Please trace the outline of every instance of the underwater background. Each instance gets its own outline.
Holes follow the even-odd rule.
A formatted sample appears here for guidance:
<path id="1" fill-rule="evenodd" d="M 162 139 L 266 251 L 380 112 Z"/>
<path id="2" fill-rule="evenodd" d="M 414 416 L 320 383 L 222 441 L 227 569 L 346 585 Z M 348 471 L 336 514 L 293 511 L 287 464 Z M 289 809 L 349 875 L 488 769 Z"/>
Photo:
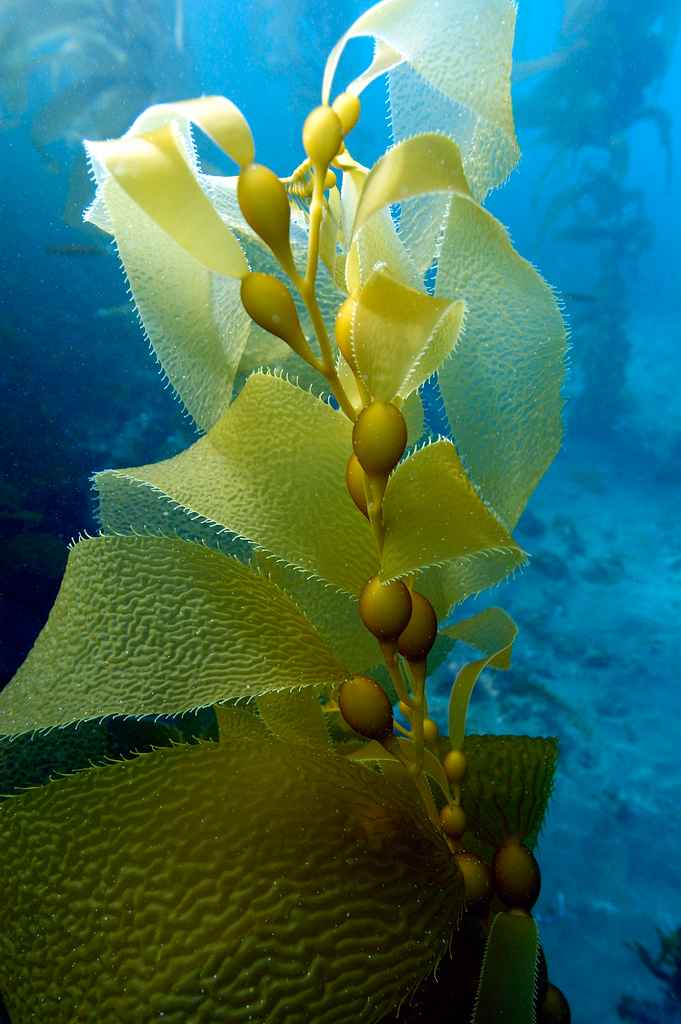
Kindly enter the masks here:
<path id="1" fill-rule="evenodd" d="M 491 595 L 520 625 L 510 673 L 484 672 L 473 694 L 468 731 L 560 736 L 561 758 L 554 798 L 539 849 L 544 887 L 535 913 L 555 981 L 569 997 L 575 1022 L 681 1021 L 681 858 L 681 707 L 678 647 L 681 606 L 681 318 L 681 185 L 679 123 L 681 112 L 680 0 L 519 0 L 514 101 L 522 165 L 485 204 L 507 226 L 520 253 L 534 263 L 562 297 L 572 333 L 565 444 L 520 521 L 515 537 L 532 556 L 529 568 Z M 97 529 L 88 477 L 96 470 L 149 463 L 171 456 L 195 440 L 195 430 L 168 388 L 159 387 L 158 370 L 130 305 L 110 240 L 79 219 L 92 194 L 79 139 L 118 136 L 149 103 L 215 92 L 229 96 L 250 120 L 261 160 L 283 176 L 303 157 L 296 127 L 318 101 L 325 54 L 367 3 L 314 3 L 308 0 L 163 0 L 0 0 L 0 433 L 0 688 L 12 677 L 43 625 L 56 594 L 71 538 Z M 431 713 L 443 722 L 456 656 L 431 685 Z M 383 151 L 388 134 L 377 139 L 359 124 L 352 151 L 367 166 Z M 385 109 L 385 89 L 375 82 L 362 103 Z M 217 152 L 201 142 L 205 163 L 233 171 Z M 481 598 L 460 614 L 482 610 Z"/>

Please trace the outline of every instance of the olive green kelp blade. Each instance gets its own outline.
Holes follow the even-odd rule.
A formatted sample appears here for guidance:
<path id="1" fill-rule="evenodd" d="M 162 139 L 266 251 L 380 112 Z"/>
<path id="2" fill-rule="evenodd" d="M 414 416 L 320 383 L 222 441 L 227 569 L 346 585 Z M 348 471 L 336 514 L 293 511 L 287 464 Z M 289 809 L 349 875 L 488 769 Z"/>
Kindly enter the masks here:
<path id="1" fill-rule="evenodd" d="M 167 1024 L 252 1022 L 256 1024 L 356 1024 L 376 1020 L 408 995 L 444 954 L 463 907 L 461 877 L 444 843 L 414 802 L 368 770 L 334 754 L 275 742 L 206 743 L 169 748 L 65 778 L 5 802 L 0 809 L 0 985 L 13 1021 L 40 1024 L 147 1022 L 161 1018 Z"/>
<path id="2" fill-rule="evenodd" d="M 473 689 L 482 670 L 488 666 L 495 669 L 508 670 L 510 666 L 511 650 L 519 629 L 514 620 L 499 607 L 492 607 L 446 628 L 442 632 L 453 640 L 460 640 L 480 651 L 484 657 L 467 663 L 458 672 L 451 689 L 448 712 L 448 733 L 453 747 L 459 749 L 464 740 L 467 711 Z"/>
<path id="3" fill-rule="evenodd" d="M 100 512 L 103 529 L 119 532 L 129 526 L 118 517 L 115 481 L 135 482 L 158 491 L 158 516 L 161 520 L 169 503 L 182 506 L 190 516 L 202 518 L 257 545 L 266 552 L 356 597 L 367 579 L 377 571 L 378 563 L 371 527 L 349 497 L 345 481 L 345 469 L 352 450 L 352 424 L 342 413 L 279 377 L 259 373 L 253 374 L 223 418 L 206 436 L 175 458 L 153 465 L 98 474 L 95 482 L 100 493 Z"/>
<path id="4" fill-rule="evenodd" d="M 539 945 L 537 922 L 530 916 L 522 916 L 499 913 L 494 920 L 488 940 L 473 1018 L 473 1024 L 533 1024 L 535 1019 L 534 1006 L 536 967 Z"/>
<path id="5" fill-rule="evenodd" d="M 451 358 L 440 367 L 439 384 L 459 456 L 473 483 L 509 531 L 513 529 L 537 483 L 559 449 L 562 435 L 560 391 L 565 369 L 566 331 L 554 294 L 535 269 L 515 251 L 503 226 L 488 212 L 470 200 L 454 195 L 451 201 L 445 234 L 439 257 L 435 294 L 466 301 L 465 329 Z"/>
<path id="6" fill-rule="evenodd" d="M 47 623 L 25 662 L 0 696 L 0 733 L 8 735 L 114 714 L 136 715 L 177 713 L 227 699 L 255 696 L 273 690 L 340 684 L 350 674 L 288 598 L 261 575 L 236 560 L 194 544 L 153 537 L 102 537 L 79 542 L 71 551 L 63 584 Z"/>
<path id="7" fill-rule="evenodd" d="M 533 846 L 540 832 L 553 787 L 558 755 L 558 740 L 550 737 L 468 735 L 463 745 L 470 761 L 470 770 L 463 784 L 462 802 L 465 809 L 469 828 L 478 839 L 495 848 L 514 839 Z"/>

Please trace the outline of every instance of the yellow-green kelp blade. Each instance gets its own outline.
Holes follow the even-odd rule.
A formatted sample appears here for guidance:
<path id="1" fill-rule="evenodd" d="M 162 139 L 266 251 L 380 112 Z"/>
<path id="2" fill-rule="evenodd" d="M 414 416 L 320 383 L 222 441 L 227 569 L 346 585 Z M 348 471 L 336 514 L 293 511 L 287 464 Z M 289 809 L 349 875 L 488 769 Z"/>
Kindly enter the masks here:
<path id="1" fill-rule="evenodd" d="M 322 98 L 327 102 L 341 53 L 350 39 L 359 36 L 374 36 L 376 44 L 373 64 L 346 88 L 358 95 L 370 81 L 391 70 L 391 119 L 399 125 L 396 138 L 404 138 L 422 131 L 431 114 L 432 101 L 425 107 L 420 104 L 416 90 L 421 86 L 438 98 L 449 110 L 449 121 L 439 126 L 451 136 L 456 131 L 466 143 L 467 176 L 475 181 L 475 194 L 480 199 L 491 188 L 501 183 L 519 160 L 519 150 L 515 136 L 511 104 L 510 81 L 516 6 L 509 0 L 460 0 L 453 3 L 439 3 L 435 0 L 384 0 L 361 15 L 334 47 L 328 58 L 323 81 Z M 395 72 L 408 74 L 410 87 L 396 104 L 392 91 L 392 79 Z"/>
<path id="2" fill-rule="evenodd" d="M 381 572 L 386 580 L 457 560 L 485 559 L 485 586 L 490 586 L 509 575 L 508 560 L 516 567 L 523 562 L 524 553 L 481 500 L 463 470 L 453 444 L 442 439 L 420 449 L 401 463 L 389 479 L 383 505 L 385 536 Z M 502 575 L 496 575 L 495 564 Z"/>
<path id="3" fill-rule="evenodd" d="M 267 558 L 255 551 L 249 563 L 269 579 L 288 596 L 321 636 L 331 651 L 348 669 L 352 674 L 366 672 L 374 666 L 384 662 L 377 639 L 365 628 L 360 616 L 357 599 L 329 586 L 322 581 L 310 578 L 303 573 L 272 558 Z"/>
<path id="4" fill-rule="evenodd" d="M 350 222 L 353 241 L 347 257 L 349 290 L 358 287 L 351 279 L 350 270 L 355 259 L 366 262 L 366 254 L 374 235 L 384 248 L 390 232 L 385 225 L 389 224 L 395 237 L 390 256 L 380 257 L 380 250 L 374 258 L 387 262 L 394 276 L 413 287 L 423 287 L 423 278 L 436 257 L 441 243 L 448 205 L 454 193 L 471 198 L 457 144 L 445 135 L 430 132 L 413 136 L 399 143 L 382 156 L 364 177 L 353 171 L 353 185 L 360 190 L 353 205 L 347 204 L 346 220 Z M 400 263 L 391 253 L 396 249 L 408 253 L 410 277 L 406 276 Z M 396 230 L 387 204 L 399 204 L 399 234 Z M 343 197 L 351 191 L 347 186 L 344 175 Z"/>
<path id="5" fill-rule="evenodd" d="M 352 161 L 346 155 L 339 158 L 339 164 L 343 169 L 343 181 L 341 197 L 341 218 L 339 239 L 347 249 L 338 256 L 344 263 L 344 283 L 349 293 L 357 293 L 364 285 L 378 263 L 384 264 L 391 275 L 403 284 L 415 288 L 422 288 L 423 279 L 401 240 L 388 207 L 381 203 L 353 233 L 357 210 L 364 183 L 369 172 L 367 168 Z"/>
<path id="6" fill-rule="evenodd" d="M 255 159 L 255 150 L 252 134 L 246 118 L 233 102 L 221 95 L 209 95 L 186 100 L 153 105 L 138 116 L 125 136 L 145 134 L 165 125 L 174 119 L 184 123 L 191 122 L 199 126 L 206 135 L 241 167 Z"/>
<path id="7" fill-rule="evenodd" d="M 565 369 L 566 331 L 554 294 L 535 269 L 515 251 L 503 226 L 488 212 L 470 200 L 454 195 L 451 201 L 445 235 L 439 257 L 435 293 L 444 297 L 461 299 L 467 304 L 466 325 L 451 359 L 444 364 L 439 375 L 440 388 L 458 452 L 472 481 L 509 531 L 513 529 L 531 493 L 560 447 L 562 432 L 560 391 Z"/>
<path id="8" fill-rule="evenodd" d="M 182 745 L 65 778 L 5 802 L 0 809 L 0 986 L 13 1020 L 50 1024 L 144 1022 L 232 1024 L 249 1018 L 254 1024 L 359 1024 L 376 1020 L 402 1001 L 435 966 L 446 950 L 464 904 L 461 877 L 443 841 L 413 801 L 376 774 L 337 755 L 279 742 Z"/>
<path id="9" fill-rule="evenodd" d="M 536 971 L 539 941 L 536 921 L 529 915 L 523 916 L 500 913 L 495 918 L 488 939 L 472 1024 L 533 1024 L 535 1019 L 534 1006 Z"/>
<path id="10" fill-rule="evenodd" d="M 510 666 L 511 649 L 519 628 L 512 618 L 500 608 L 493 607 L 440 631 L 453 639 L 460 640 L 474 647 L 485 655 L 482 659 L 468 663 L 461 668 L 454 682 L 450 696 L 448 715 L 449 736 L 453 747 L 458 750 L 463 743 L 468 705 L 473 688 L 482 670 L 488 666 L 506 671 Z"/>
<path id="11" fill-rule="evenodd" d="M 198 180 L 195 167 L 188 157 L 184 140 L 177 124 L 172 122 L 142 135 L 126 135 L 116 140 L 88 143 L 87 150 L 98 178 L 104 184 L 107 176 L 111 176 L 119 186 L 165 234 L 195 259 L 218 274 L 241 279 L 248 271 L 246 259 L 232 232 L 220 217 Z"/>
<path id="12" fill-rule="evenodd" d="M 255 329 L 240 300 L 240 281 L 217 273 L 191 255 L 155 223 L 112 178 L 108 177 L 100 186 L 96 203 L 88 213 L 88 219 L 113 235 L 130 285 L 135 304 L 150 342 L 172 386 L 199 427 L 209 429 L 227 409 L 231 400 L 235 377 L 245 348 Z"/>
<path id="13" fill-rule="evenodd" d="M 321 636 L 331 651 L 353 673 L 366 672 L 383 659 L 377 640 L 364 626 L 359 615 L 357 599 L 275 558 L 255 549 L 252 545 L 220 530 L 215 525 L 188 514 L 184 507 L 172 504 L 164 493 L 114 472 L 97 474 L 96 485 L 101 489 L 99 514 L 104 534 L 163 536 L 200 543 L 231 557 L 236 557 L 265 576 L 289 597 Z M 353 507 L 355 515 L 360 518 L 361 513 Z"/>
<path id="14" fill-rule="evenodd" d="M 375 268 L 359 295 L 352 320 L 352 347 L 358 371 L 370 394 L 376 399 L 387 402 L 406 397 L 434 373 L 453 350 L 459 335 L 463 318 L 464 304 L 435 298 L 425 292 L 406 286 L 392 276 L 382 263 Z"/>
<path id="15" fill-rule="evenodd" d="M 372 215 L 385 206 L 403 202 L 417 196 L 440 192 L 450 195 L 457 193 L 471 199 L 471 195 L 462 166 L 459 148 L 454 141 L 441 134 L 431 133 L 411 137 L 386 152 L 374 165 L 364 180 L 356 211 L 352 234 L 353 239 Z"/>
<path id="16" fill-rule="evenodd" d="M 367 579 L 379 569 L 371 527 L 348 496 L 344 472 L 352 450 L 350 421 L 328 404 L 279 377 L 260 373 L 252 375 L 221 421 L 192 447 L 169 461 L 133 469 L 110 471 L 97 477 L 103 524 L 115 528 L 115 478 L 123 478 L 160 491 L 171 503 L 181 505 L 190 516 L 201 517 L 249 541 L 287 563 L 321 579 L 351 595 L 357 596 Z M 163 516 L 163 502 L 158 503 L 158 515 Z"/>
<path id="17" fill-rule="evenodd" d="M 23 665 L 0 696 L 0 733 L 8 735 L 109 715 L 173 714 L 226 699 L 258 696 L 271 690 L 340 684 L 350 674 L 288 598 L 262 576 L 236 560 L 194 544 L 153 537 L 102 537 L 79 542 L 72 550 L 62 586 L 47 623 Z"/>
<path id="18" fill-rule="evenodd" d="M 464 749 L 469 759 L 470 770 L 463 784 L 462 801 L 466 812 L 468 828 L 478 839 L 494 848 L 513 840 L 522 842 L 529 846 L 534 845 L 541 829 L 553 788 L 558 755 L 558 741 L 554 738 L 519 736 L 482 736 L 470 735 L 465 738 Z"/>
<path id="19" fill-rule="evenodd" d="M 246 313 L 240 298 L 240 281 L 216 273 L 185 251 L 140 208 L 110 175 L 102 171 L 97 197 L 86 217 L 100 228 L 114 235 L 137 309 L 149 339 L 170 382 L 198 426 L 205 430 L 212 428 L 231 403 L 234 387 L 239 387 L 248 374 L 262 366 L 270 366 L 299 378 L 300 386 L 320 390 L 327 385 L 320 375 L 300 360 L 285 343 L 256 325 Z M 201 174 L 189 130 L 185 125 L 182 141 L 201 186 L 219 217 L 235 235 L 250 265 L 265 273 L 283 274 L 271 253 L 245 222 L 236 199 L 236 179 Z M 336 311 L 345 294 L 337 288 L 327 270 L 320 263 L 317 276 L 317 299 L 331 335 Z M 291 233 L 291 247 L 298 266 L 304 266 L 307 250 L 307 229 L 293 223 Z M 314 332 L 301 302 L 298 307 L 304 332 L 309 336 Z"/>

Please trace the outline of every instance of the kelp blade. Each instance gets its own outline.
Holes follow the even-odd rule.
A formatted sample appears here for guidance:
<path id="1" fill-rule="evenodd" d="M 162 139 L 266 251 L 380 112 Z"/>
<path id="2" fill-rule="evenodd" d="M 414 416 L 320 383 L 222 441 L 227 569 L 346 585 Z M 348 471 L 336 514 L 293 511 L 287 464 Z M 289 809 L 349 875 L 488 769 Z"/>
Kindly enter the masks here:
<path id="1" fill-rule="evenodd" d="M 392 69 L 406 69 L 416 84 L 421 83 L 444 100 L 450 111 L 463 112 L 472 124 L 466 135 L 465 167 L 468 179 L 474 182 L 474 193 L 479 199 L 505 179 L 519 159 L 519 148 L 515 136 L 511 104 L 510 77 L 516 6 L 507 0 L 460 0 L 454 5 L 428 0 L 384 0 L 361 15 L 334 47 L 327 60 L 322 91 L 324 102 L 328 99 L 339 58 L 349 39 L 359 36 L 373 36 L 376 41 L 374 61 L 367 71 L 348 86 L 349 91 L 359 94 L 374 78 Z M 398 110 L 392 103 L 391 116 L 399 125 L 398 140 L 424 131 L 424 121 L 430 120 L 431 109 L 405 98 Z M 457 117 L 455 112 L 447 125 L 436 125 L 450 135 Z"/>
<path id="2" fill-rule="evenodd" d="M 514 568 L 523 563 L 524 553 L 482 501 L 464 472 L 453 444 L 445 440 L 440 440 L 417 451 L 399 465 L 388 481 L 383 508 L 385 531 L 382 570 L 385 578 L 389 579 L 458 559 L 483 558 L 490 587 L 508 574 L 506 555 L 510 557 Z"/>
<path id="3" fill-rule="evenodd" d="M 444 239 L 439 255 L 435 294 L 465 301 L 467 309 L 466 324 L 452 358 L 445 362 L 438 378 L 454 440 L 463 465 L 477 489 L 509 531 L 514 528 L 532 492 L 559 449 L 562 436 L 560 392 L 567 346 L 565 326 L 553 292 L 535 269 L 515 251 L 503 226 L 487 211 L 471 201 L 454 194 L 450 204 Z"/>
<path id="4" fill-rule="evenodd" d="M 117 517 L 115 483 L 118 477 L 154 488 L 170 502 L 180 504 L 191 516 L 201 517 L 249 541 L 283 561 L 356 597 L 367 579 L 377 571 L 377 559 L 371 529 L 348 495 L 344 473 L 352 448 L 352 424 L 342 413 L 280 377 L 260 373 L 252 375 L 235 401 L 217 425 L 187 451 L 156 465 L 112 471 L 97 478 L 102 503 L 103 525 L 118 532 L 122 525 Z M 163 516 L 163 505 L 159 502 L 158 517 Z"/>
<path id="5" fill-rule="evenodd" d="M 535 844 L 542 825 L 553 788 L 558 752 L 558 740 L 550 737 L 468 735 L 463 746 L 469 758 L 470 769 L 463 786 L 462 800 L 467 816 L 468 828 L 481 841 L 494 848 L 513 840 L 531 846 Z"/>
<path id="6" fill-rule="evenodd" d="M 539 942 L 536 922 L 532 917 L 501 913 L 495 918 L 488 940 L 473 1020 L 473 1024 L 533 1024 L 535 1019 L 534 1006 L 536 967 Z"/>
<path id="7" fill-rule="evenodd" d="M 0 696 L 0 734 L 10 735 L 108 715 L 172 714 L 228 699 L 251 698 L 270 691 L 340 684 L 350 674 L 288 598 L 260 574 L 237 561 L 193 543 L 153 537 L 102 537 L 79 542 L 72 550 L 65 578 L 50 617 L 29 656 Z"/>
<path id="8" fill-rule="evenodd" d="M 240 279 L 248 272 L 248 265 L 236 238 L 217 212 L 199 182 L 195 167 L 183 150 L 183 139 L 178 127 L 172 122 L 145 135 L 128 135 L 116 140 L 88 143 L 88 152 L 92 161 L 99 165 L 99 174 L 105 174 L 104 169 L 157 226 L 198 261 L 219 274 Z"/>
<path id="9" fill-rule="evenodd" d="M 436 371 L 455 346 L 463 319 L 464 305 L 436 299 L 422 291 L 407 287 L 389 274 L 384 265 L 379 265 L 374 270 L 360 293 L 353 317 L 352 332 L 352 348 L 359 375 L 374 398 L 388 403 L 398 395 L 406 397 Z M 435 336 L 440 343 L 433 352 L 431 342 Z"/>
<path id="10" fill-rule="evenodd" d="M 517 625 L 501 608 L 492 607 L 441 631 L 453 640 L 461 640 L 481 651 L 484 657 L 463 666 L 458 673 L 451 690 L 448 712 L 448 729 L 452 747 L 459 748 L 463 743 L 468 705 L 473 688 L 482 670 L 488 666 L 506 671 L 510 666 L 511 649 L 518 630 Z"/>
<path id="11" fill-rule="evenodd" d="M 379 1018 L 413 989 L 444 953 L 462 906 L 461 880 L 443 842 L 413 802 L 368 770 L 337 756 L 281 743 L 210 743 L 159 750 L 128 761 L 65 778 L 5 802 L 0 810 L 0 985 L 13 1021 L 56 1024 L 164 1021 L 168 1023 L 251 1021 L 255 1024 L 354 1024 Z"/>

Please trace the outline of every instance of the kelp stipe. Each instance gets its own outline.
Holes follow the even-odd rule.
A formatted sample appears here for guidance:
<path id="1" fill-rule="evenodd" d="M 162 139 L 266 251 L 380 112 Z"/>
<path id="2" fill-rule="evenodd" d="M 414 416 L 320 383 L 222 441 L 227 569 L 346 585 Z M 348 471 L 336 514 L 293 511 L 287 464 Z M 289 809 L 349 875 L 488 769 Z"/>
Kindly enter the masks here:
<path id="1" fill-rule="evenodd" d="M 319 105 L 302 126 L 306 160 L 283 181 L 257 162 L 249 124 L 228 99 L 211 97 L 147 109 L 120 140 L 87 144 L 98 192 L 87 217 L 114 236 L 145 328 L 172 384 L 204 434 L 188 451 L 159 464 L 97 474 L 102 535 L 74 544 L 58 601 L 32 652 L 0 699 L 0 729 L 5 736 L 35 735 L 21 747 L 27 763 L 39 757 L 43 731 L 113 716 L 168 716 L 212 706 L 220 735 L 185 743 L 179 724 L 165 746 L 129 759 L 79 771 L 7 799 L 0 810 L 2 909 L 0 984 L 14 1021 L 203 1021 L 336 1024 L 377 1020 L 431 998 L 433 970 L 444 956 L 453 989 L 458 1016 L 482 1024 L 569 1019 L 566 1002 L 548 982 L 532 910 L 541 879 L 532 853 L 552 788 L 557 742 L 526 737 L 464 737 L 469 695 L 482 668 L 508 669 L 516 626 L 499 607 L 444 626 L 454 605 L 510 576 L 527 558 L 510 533 L 560 443 L 560 395 L 566 333 L 552 293 L 480 202 L 519 158 L 508 97 L 514 6 L 507 0 L 385 1 L 360 17 L 330 54 Z M 368 82 L 388 71 L 396 144 L 369 170 L 353 159 L 346 140 L 360 114 L 359 94 Z M 426 678 L 459 640 L 480 652 L 453 682 L 446 738 L 428 714 Z M 364 33 L 376 38 L 374 63 L 328 105 L 339 55 L 349 38 Z M 200 171 L 190 132 L 193 121 L 239 164 L 238 178 L 217 178 Z M 451 438 L 425 432 L 419 388 L 437 372 Z M 405 726 L 394 723 L 392 704 L 398 702 Z M 400 204 L 399 230 L 389 211 Z"/>

